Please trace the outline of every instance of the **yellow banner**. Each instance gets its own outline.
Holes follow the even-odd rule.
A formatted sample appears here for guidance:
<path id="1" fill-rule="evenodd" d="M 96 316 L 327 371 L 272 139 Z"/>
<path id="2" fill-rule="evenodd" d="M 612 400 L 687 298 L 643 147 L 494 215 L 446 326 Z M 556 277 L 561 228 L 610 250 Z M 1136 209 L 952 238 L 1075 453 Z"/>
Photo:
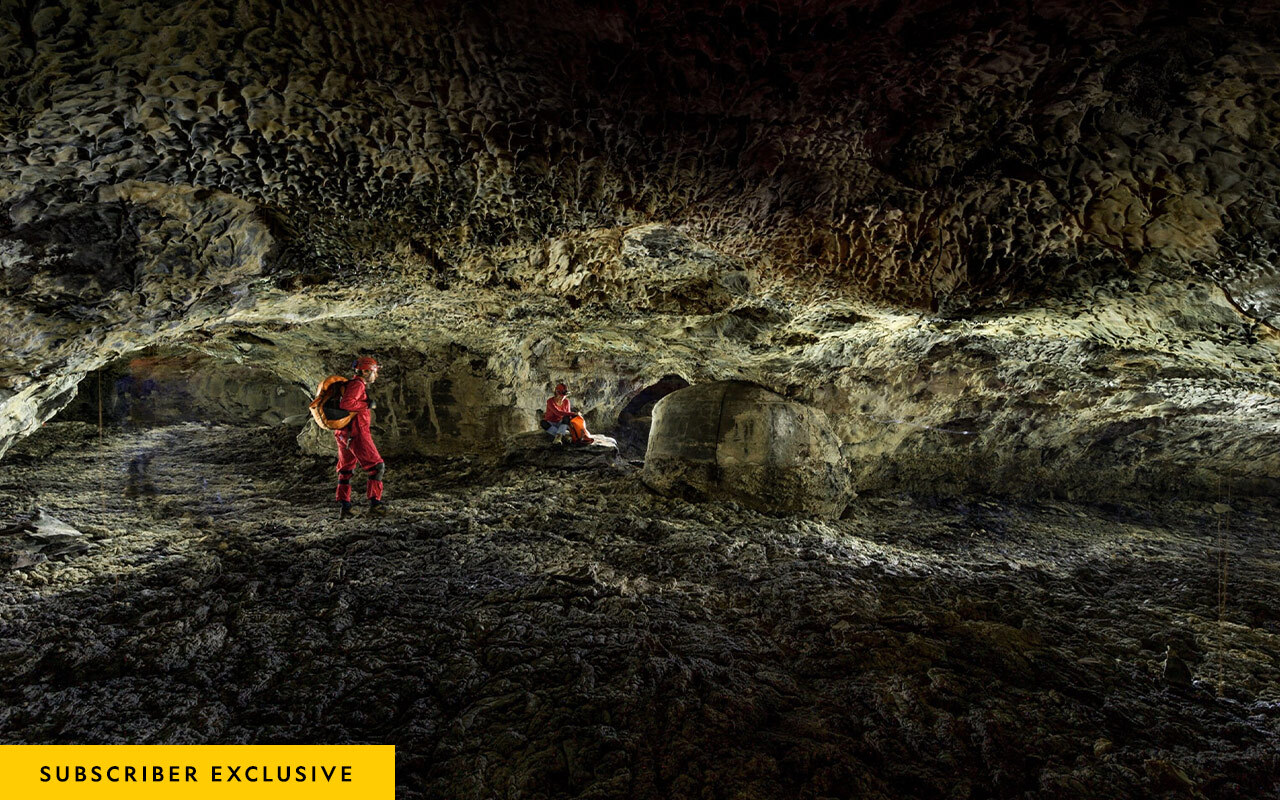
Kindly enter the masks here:
<path id="1" fill-rule="evenodd" d="M 393 800 L 395 788 L 394 745 L 6 745 L 0 747 L 0 766 L 5 796 L 33 800 L 115 800 L 142 800 L 156 798 L 239 800 L 305 798 L 309 800 Z"/>

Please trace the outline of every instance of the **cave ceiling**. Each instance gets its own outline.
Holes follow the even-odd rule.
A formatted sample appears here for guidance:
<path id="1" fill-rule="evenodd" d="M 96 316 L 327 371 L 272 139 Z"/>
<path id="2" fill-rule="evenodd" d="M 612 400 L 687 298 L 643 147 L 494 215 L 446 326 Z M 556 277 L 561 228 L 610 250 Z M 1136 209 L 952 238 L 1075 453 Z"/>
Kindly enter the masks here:
<path id="1" fill-rule="evenodd" d="M 84 374 L 137 349 L 163 344 L 257 365 L 304 384 L 355 350 L 395 354 L 418 369 L 475 361 L 512 403 L 529 403 L 556 374 L 582 381 L 585 401 L 612 408 L 658 377 L 756 380 L 828 411 L 846 443 L 876 438 L 879 450 L 900 448 L 909 430 L 871 433 L 855 414 L 983 422 L 1007 437 L 1017 426 L 994 397 L 1017 392 L 1021 414 L 1037 404 L 1060 414 L 1111 404 L 1092 424 L 1104 439 L 1117 421 L 1257 412 L 1227 449 L 1280 478 L 1280 446 L 1257 452 L 1259 431 L 1275 439 L 1274 363 L 1280 314 L 1280 44 L 1280 15 L 1273 4 L 1110 2 L 1083 10 L 1072 3 L 317 3 L 31 3 L 0 0 L 0 278 L 5 328 L 0 363 L 0 451 L 67 405 Z"/>

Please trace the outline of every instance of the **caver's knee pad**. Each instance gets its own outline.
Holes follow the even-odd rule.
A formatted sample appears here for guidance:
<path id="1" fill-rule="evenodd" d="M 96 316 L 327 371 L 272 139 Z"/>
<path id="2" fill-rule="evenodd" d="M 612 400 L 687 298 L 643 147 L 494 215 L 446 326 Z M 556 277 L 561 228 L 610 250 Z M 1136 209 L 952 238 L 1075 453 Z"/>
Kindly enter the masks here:
<path id="1" fill-rule="evenodd" d="M 370 473 L 370 479 L 380 481 L 382 481 L 386 469 L 385 462 L 379 462 Z"/>

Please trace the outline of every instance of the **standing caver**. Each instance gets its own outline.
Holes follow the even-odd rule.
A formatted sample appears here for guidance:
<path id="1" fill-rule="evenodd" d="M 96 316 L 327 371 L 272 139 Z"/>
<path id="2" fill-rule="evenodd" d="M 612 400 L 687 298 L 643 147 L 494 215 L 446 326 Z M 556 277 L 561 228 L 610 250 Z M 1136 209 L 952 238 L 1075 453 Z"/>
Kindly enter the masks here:
<path id="1" fill-rule="evenodd" d="M 337 474 L 338 480 L 336 498 L 341 504 L 340 518 L 344 519 L 352 517 L 350 481 L 357 463 L 368 475 L 367 492 L 371 514 L 381 514 L 386 511 L 382 501 L 385 464 L 373 440 L 371 430 L 371 409 L 376 408 L 376 403 L 369 400 L 366 387 L 376 381 L 379 369 L 377 361 L 370 357 L 360 357 L 355 362 L 355 375 L 343 388 L 339 404 L 341 409 L 352 412 L 354 416 L 346 427 L 333 431 L 338 448 Z"/>

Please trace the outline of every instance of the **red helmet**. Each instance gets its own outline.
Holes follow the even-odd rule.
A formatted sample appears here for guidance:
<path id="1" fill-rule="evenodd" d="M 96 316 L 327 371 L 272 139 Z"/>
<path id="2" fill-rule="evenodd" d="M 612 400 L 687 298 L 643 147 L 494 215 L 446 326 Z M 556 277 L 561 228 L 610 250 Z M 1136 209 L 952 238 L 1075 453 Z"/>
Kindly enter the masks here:
<path id="1" fill-rule="evenodd" d="M 558 383 L 555 388 L 555 394 L 559 395 L 563 395 L 568 394 L 568 389 L 564 383 Z"/>
<path id="2" fill-rule="evenodd" d="M 354 369 L 364 371 L 371 370 L 379 366 L 377 361 L 371 357 L 360 357 L 355 360 L 354 365 Z"/>

